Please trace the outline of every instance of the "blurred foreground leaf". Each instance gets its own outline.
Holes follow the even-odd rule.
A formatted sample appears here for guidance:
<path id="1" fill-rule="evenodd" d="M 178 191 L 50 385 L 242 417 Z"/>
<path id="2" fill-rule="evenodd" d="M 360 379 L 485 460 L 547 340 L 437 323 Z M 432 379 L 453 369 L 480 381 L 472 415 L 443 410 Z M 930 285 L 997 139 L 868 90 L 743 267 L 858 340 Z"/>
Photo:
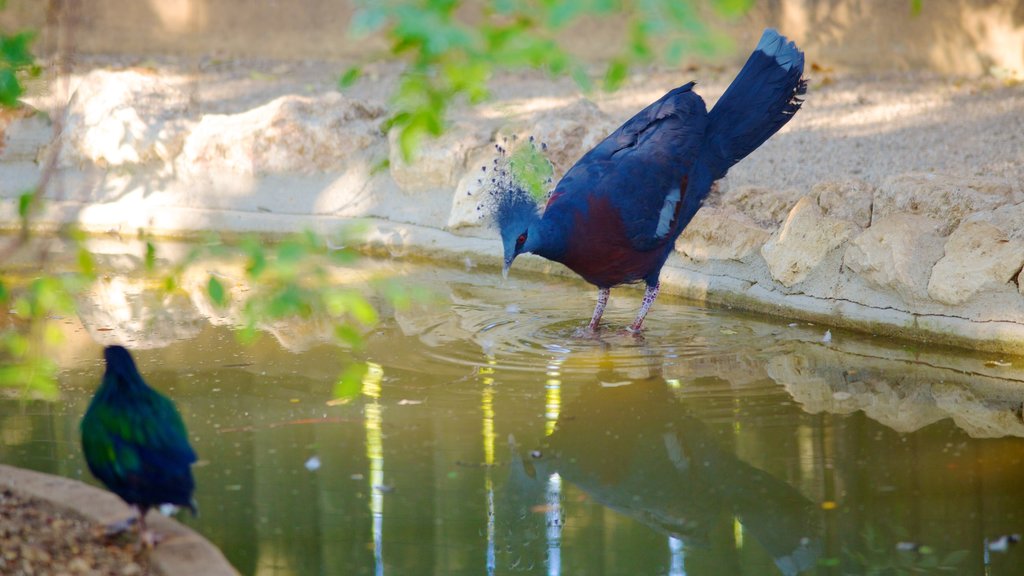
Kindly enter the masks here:
<path id="1" fill-rule="evenodd" d="M 612 90 L 622 85 L 631 66 L 670 56 L 717 53 L 729 44 L 703 21 L 709 13 L 728 18 L 738 17 L 749 10 L 755 0 L 566 0 L 557 2 L 544 0 L 485 0 L 476 3 L 463 0 L 360 0 L 349 30 L 357 37 L 376 32 L 386 37 L 392 55 L 408 62 L 392 99 L 392 114 L 384 128 L 398 130 L 398 140 L 404 160 L 411 161 L 424 138 L 442 134 L 449 107 L 458 101 L 479 102 L 489 96 L 488 83 L 495 71 L 522 68 L 540 69 L 554 75 L 570 75 L 585 92 L 592 84 L 585 63 L 568 51 L 569 28 L 607 22 L 610 28 L 628 31 L 604 75 L 604 88 Z M 338 85 L 346 87 L 359 78 L 357 66 L 342 74 Z M 654 48 L 663 45 L 672 47 L 662 54 Z"/>

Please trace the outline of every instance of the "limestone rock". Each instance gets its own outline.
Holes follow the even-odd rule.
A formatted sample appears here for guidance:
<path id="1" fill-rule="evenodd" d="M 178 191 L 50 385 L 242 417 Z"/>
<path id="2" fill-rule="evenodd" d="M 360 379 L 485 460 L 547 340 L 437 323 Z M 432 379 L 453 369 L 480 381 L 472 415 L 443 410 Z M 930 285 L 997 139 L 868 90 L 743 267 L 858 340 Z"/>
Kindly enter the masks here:
<path id="1" fill-rule="evenodd" d="M 195 337 L 201 330 L 203 325 L 202 318 L 180 293 L 165 294 L 148 282 L 119 275 L 102 277 L 76 298 L 77 310 L 82 323 L 95 341 L 104 345 L 129 343 L 136 349 L 152 349 L 164 347 L 174 342 Z"/>
<path id="2" fill-rule="evenodd" d="M 78 163 L 93 163 L 103 166 L 120 166 L 158 161 L 169 162 L 180 152 L 188 126 L 185 117 L 189 108 L 189 95 L 177 85 L 161 75 L 128 70 L 119 71 L 95 70 L 84 76 L 79 83 L 68 106 L 65 130 L 67 158 Z"/>
<path id="3" fill-rule="evenodd" d="M 1003 206 L 990 211 L 976 213 L 968 217 L 964 222 L 986 222 L 996 227 L 1011 240 L 1024 240 L 1024 202 Z M 1017 281 L 1019 293 L 1024 294 L 1024 282 L 1018 276 Z"/>
<path id="4" fill-rule="evenodd" d="M 733 208 L 724 208 L 704 207 L 698 211 L 677 241 L 676 248 L 692 260 L 700 262 L 710 260 L 742 260 L 760 248 L 769 237 L 771 232 L 757 225 L 752 219 Z"/>
<path id="5" fill-rule="evenodd" d="M 29 106 L 22 104 L 15 108 L 0 108 L 0 158 L 3 162 L 32 161 L 36 160 L 40 149 L 47 144 L 52 136 L 52 129 L 49 121 L 35 109 Z"/>
<path id="6" fill-rule="evenodd" d="M 942 257 L 944 241 L 937 232 L 943 223 L 928 216 L 903 213 L 898 213 L 883 218 L 852 240 L 844 256 L 844 265 L 859 274 L 877 288 L 895 290 L 905 302 L 911 302 L 928 299 L 928 280 L 932 267 Z"/>
<path id="7" fill-rule="evenodd" d="M 976 212 L 989 210 L 1023 200 L 1022 191 L 1009 180 L 995 177 L 978 177 L 958 178 L 951 176 L 929 173 L 910 173 L 888 177 L 875 193 L 873 208 L 873 221 L 897 212 L 908 212 L 932 216 L 945 223 L 940 233 L 947 236 L 969 215 Z"/>
<path id="8" fill-rule="evenodd" d="M 1013 239 L 993 224 L 981 220 L 962 223 L 949 238 L 944 247 L 944 256 L 934 266 L 928 286 L 928 293 L 935 300 L 951 305 L 959 305 L 981 292 L 1003 286 L 1019 273 L 1024 263 L 1024 240 Z"/>
<path id="9" fill-rule="evenodd" d="M 996 227 L 1011 239 L 1024 239 L 1024 202 L 1002 206 L 990 211 L 980 212 L 973 214 L 964 220 L 966 222 L 986 222 L 991 224 Z"/>
<path id="10" fill-rule="evenodd" d="M 871 222 L 872 203 L 875 190 L 874 186 L 863 180 L 856 178 L 849 178 L 840 180 L 820 182 L 812 188 L 811 195 L 817 198 L 818 204 L 824 215 L 850 221 L 863 228 L 867 228 Z"/>
<path id="11" fill-rule="evenodd" d="M 450 190 L 455 187 L 462 175 L 472 170 L 473 166 L 467 167 L 467 161 L 469 157 L 482 151 L 490 146 L 491 134 L 474 124 L 463 122 L 451 126 L 440 138 L 423 140 L 414 159 L 410 162 L 405 161 L 401 148 L 398 129 L 391 130 L 388 135 L 390 174 L 395 181 L 404 191 L 413 192 L 432 190 Z"/>
<path id="12" fill-rule="evenodd" d="M 805 412 L 813 413 L 850 414 L 861 410 L 869 417 L 901 433 L 912 432 L 944 418 L 947 414 L 935 406 L 928 386 L 911 386 L 892 383 L 880 378 L 837 378 L 841 369 L 821 364 L 821 357 L 797 353 L 773 357 L 766 366 L 769 376 L 782 385 Z"/>
<path id="13" fill-rule="evenodd" d="M 254 284 L 246 272 L 246 263 L 238 258 L 227 260 L 200 260 L 189 265 L 181 275 L 181 289 L 188 294 L 192 307 L 191 314 L 203 317 L 211 324 L 219 326 L 242 326 L 248 322 L 246 307 L 249 300 L 254 297 L 259 298 L 260 287 Z M 333 324 L 330 319 L 319 315 L 308 317 L 293 316 L 273 319 L 262 319 L 256 322 L 256 328 L 272 335 L 282 347 L 292 352 L 299 353 L 324 342 L 333 342 Z M 226 305 L 222 307 L 215 304 L 209 296 L 207 287 L 211 276 L 216 277 L 225 290 Z"/>
<path id="14" fill-rule="evenodd" d="M 793 208 L 803 195 L 800 191 L 793 189 L 786 189 L 780 190 L 755 186 L 731 186 L 726 190 L 720 193 L 719 205 L 731 207 L 745 214 L 758 224 L 774 228 L 782 223 Z"/>
<path id="15" fill-rule="evenodd" d="M 545 154 L 554 167 L 554 178 L 556 182 L 587 152 L 599 143 L 619 126 L 589 100 L 581 99 L 569 105 L 534 115 L 522 122 L 518 122 L 502 128 L 499 132 L 499 138 L 515 138 L 519 140 L 528 139 L 532 136 L 536 142 L 546 146 Z"/>
<path id="16" fill-rule="evenodd" d="M 487 187 L 488 173 L 480 169 L 485 166 L 491 170 L 494 153 L 487 152 L 474 157 L 469 164 L 470 169 L 462 176 L 457 184 L 447 225 L 448 230 L 456 230 L 487 224 L 490 215 L 487 204 Z"/>
<path id="17" fill-rule="evenodd" d="M 790 287 L 804 280 L 808 275 L 831 251 L 845 242 L 856 230 L 856 225 L 847 221 L 823 216 L 814 199 L 810 197 L 804 197 L 799 200 L 780 229 L 776 231 L 761 249 L 761 254 L 765 259 L 772 277 L 786 287 Z"/>
<path id="18" fill-rule="evenodd" d="M 224 172 L 252 176 L 273 173 L 308 173 L 338 171 L 353 158 L 365 156 L 370 148 L 385 141 L 379 124 L 385 112 L 381 107 L 348 99 L 335 92 L 316 97 L 286 95 L 244 113 L 225 115 L 205 115 L 185 141 L 181 161 L 184 171 L 215 173 Z"/>
<path id="19" fill-rule="evenodd" d="M 965 387 L 948 385 L 934 385 L 935 404 L 940 408 L 949 413 L 958 427 L 966 431 L 973 438 L 998 438 L 1007 436 L 1024 437 L 1024 425 L 1017 413 L 1021 404 L 1019 398 L 999 399 L 981 397 Z"/>

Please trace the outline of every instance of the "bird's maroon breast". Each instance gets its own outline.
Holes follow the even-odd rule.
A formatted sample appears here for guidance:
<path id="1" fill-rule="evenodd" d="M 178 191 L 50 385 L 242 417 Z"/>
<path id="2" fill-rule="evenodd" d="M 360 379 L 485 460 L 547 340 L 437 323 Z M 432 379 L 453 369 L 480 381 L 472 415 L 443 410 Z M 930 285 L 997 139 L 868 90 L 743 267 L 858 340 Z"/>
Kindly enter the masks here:
<path id="1" fill-rule="evenodd" d="M 620 213 L 607 198 L 588 198 L 588 211 L 576 213 L 561 262 L 589 282 L 601 288 L 609 288 L 616 285 L 641 280 L 662 263 L 666 246 L 659 246 L 653 250 L 639 251 L 633 248 Z"/>

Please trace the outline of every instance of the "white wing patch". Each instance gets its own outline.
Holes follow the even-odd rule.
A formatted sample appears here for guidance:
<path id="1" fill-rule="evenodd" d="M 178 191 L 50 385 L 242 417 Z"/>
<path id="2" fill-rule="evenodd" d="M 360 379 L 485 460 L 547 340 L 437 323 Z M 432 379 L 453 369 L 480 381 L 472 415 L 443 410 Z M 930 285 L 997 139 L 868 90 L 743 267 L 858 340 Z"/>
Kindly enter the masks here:
<path id="1" fill-rule="evenodd" d="M 660 239 L 666 237 L 669 232 L 671 225 L 677 210 L 677 206 L 681 198 L 681 192 L 679 187 L 675 185 L 666 195 L 665 201 L 659 213 L 659 218 L 657 227 L 655 232 L 655 236 Z"/>

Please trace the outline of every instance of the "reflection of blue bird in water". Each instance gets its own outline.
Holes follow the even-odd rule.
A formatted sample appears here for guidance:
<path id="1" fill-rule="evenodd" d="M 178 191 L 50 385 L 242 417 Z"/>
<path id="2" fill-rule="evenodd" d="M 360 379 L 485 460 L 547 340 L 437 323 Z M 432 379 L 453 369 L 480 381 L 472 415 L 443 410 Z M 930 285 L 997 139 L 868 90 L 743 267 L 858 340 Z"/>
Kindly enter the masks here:
<path id="1" fill-rule="evenodd" d="M 582 390 L 576 400 L 563 408 L 563 418 L 543 449 L 512 464 L 509 485 L 519 487 L 523 496 L 543 503 L 539 490 L 546 475 L 557 472 L 562 479 L 577 486 L 605 507 L 628 516 L 660 532 L 683 541 L 688 546 L 717 547 L 713 528 L 732 516 L 739 520 L 745 532 L 763 547 L 784 575 L 795 575 L 814 566 L 821 551 L 819 513 L 815 505 L 789 484 L 737 458 L 733 452 L 719 446 L 712 431 L 704 423 L 683 413 L 685 408 L 673 399 L 664 380 L 658 378 L 613 388 L 589 387 Z M 533 486 L 529 476 L 516 478 L 531 467 L 537 469 Z"/>
<path id="2" fill-rule="evenodd" d="M 142 538 L 147 545 L 152 545 L 151 535 L 145 530 L 145 516 L 149 509 L 165 504 L 187 507 L 195 513 L 196 507 L 192 497 L 194 482 L 190 467 L 196 460 L 196 455 L 189 443 L 183 421 L 171 400 L 149 387 L 141 377 L 129 352 L 120 345 L 105 348 L 106 370 L 99 388 L 95 394 L 81 422 L 81 435 L 83 452 L 90 471 L 112 491 L 137 510 Z"/>
<path id="3" fill-rule="evenodd" d="M 528 570 L 544 564 L 546 555 L 540 543 L 546 544 L 549 511 L 547 507 L 550 475 L 554 470 L 550 469 L 550 462 L 541 458 L 541 453 L 536 451 L 520 455 L 520 449 L 514 437 L 509 436 L 510 457 L 509 474 L 504 486 L 501 508 L 497 516 L 505 551 L 511 555 L 508 565 L 517 570 Z M 545 518 L 544 523 L 539 523 L 538 518 Z"/>
<path id="4" fill-rule="evenodd" d="M 697 212 L 715 181 L 725 176 L 729 168 L 755 150 L 793 117 L 800 107 L 806 84 L 802 77 L 805 56 L 792 42 L 769 28 L 742 69 L 709 113 L 701 97 L 692 91 L 694 82 L 678 87 L 637 114 L 580 159 L 557 184 L 542 213 L 535 200 L 515 183 L 502 184 L 496 192 L 495 218 L 503 241 L 505 274 L 518 254 L 532 253 L 563 264 L 599 288 L 598 302 L 589 326 L 596 331 L 612 287 L 626 283 L 645 281 L 647 290 L 631 329 L 639 330 L 650 307 L 658 295 L 660 272 L 679 235 Z"/>

